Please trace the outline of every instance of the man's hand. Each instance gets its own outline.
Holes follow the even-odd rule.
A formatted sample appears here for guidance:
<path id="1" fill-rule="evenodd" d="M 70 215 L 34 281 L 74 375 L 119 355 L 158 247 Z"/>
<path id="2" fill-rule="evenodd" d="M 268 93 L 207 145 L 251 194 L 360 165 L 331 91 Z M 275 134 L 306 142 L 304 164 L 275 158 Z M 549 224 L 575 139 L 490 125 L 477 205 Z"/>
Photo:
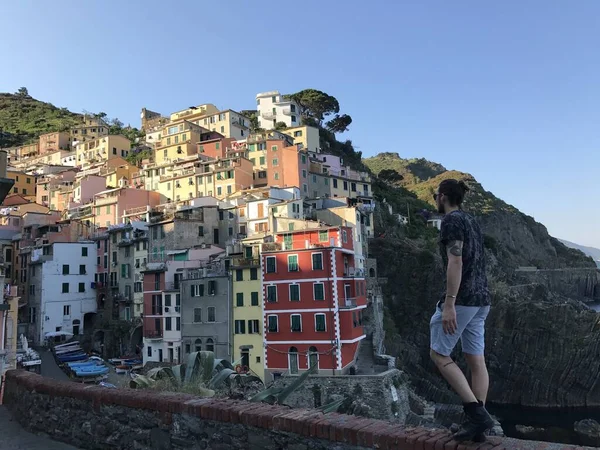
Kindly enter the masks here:
<path id="1" fill-rule="evenodd" d="M 442 317 L 442 322 L 444 333 L 452 335 L 456 332 L 457 328 L 457 323 L 456 310 L 454 305 L 450 305 L 446 302 L 443 306 Z"/>

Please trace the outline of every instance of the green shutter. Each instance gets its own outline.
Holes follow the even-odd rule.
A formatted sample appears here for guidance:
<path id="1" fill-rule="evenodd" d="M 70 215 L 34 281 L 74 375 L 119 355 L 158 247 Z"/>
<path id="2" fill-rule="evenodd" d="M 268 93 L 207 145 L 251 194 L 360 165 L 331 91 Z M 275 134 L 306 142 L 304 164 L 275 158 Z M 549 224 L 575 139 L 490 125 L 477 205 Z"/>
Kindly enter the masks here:
<path id="1" fill-rule="evenodd" d="M 236 306 L 241 307 L 245 306 L 244 305 L 243 293 L 237 293 L 236 296 Z"/>

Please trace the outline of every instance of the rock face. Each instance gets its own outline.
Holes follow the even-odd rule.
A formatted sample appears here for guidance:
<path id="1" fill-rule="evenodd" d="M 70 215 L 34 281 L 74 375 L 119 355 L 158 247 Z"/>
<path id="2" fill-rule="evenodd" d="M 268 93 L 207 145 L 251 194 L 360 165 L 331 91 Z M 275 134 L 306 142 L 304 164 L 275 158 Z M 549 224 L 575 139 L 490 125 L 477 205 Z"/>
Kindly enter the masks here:
<path id="1" fill-rule="evenodd" d="M 492 309 L 487 322 L 486 335 L 487 357 L 491 380 L 489 401 L 498 404 L 538 407 L 579 407 L 600 406 L 600 327 L 598 315 L 580 302 L 558 296 L 543 284 L 535 284 L 513 289 L 503 284 L 499 288 L 493 280 L 491 284 L 495 292 Z M 429 320 L 441 291 L 443 276 L 441 262 L 434 252 L 419 247 L 409 240 L 387 241 L 382 239 L 371 242 L 371 251 L 384 263 L 379 266 L 379 275 L 388 277 L 389 281 L 383 288 L 387 315 L 394 323 L 387 323 L 386 336 L 386 347 L 389 354 L 397 356 L 398 366 L 408 373 L 417 393 L 428 400 L 440 403 L 457 403 L 458 399 L 441 378 L 429 358 Z M 457 354 L 459 366 L 467 368 L 461 358 Z M 578 283 L 576 275 L 571 275 L 574 283 Z"/>
<path id="2" fill-rule="evenodd" d="M 489 400 L 497 403 L 538 407 L 592 407 L 600 405 L 600 325 L 598 315 L 580 303 L 568 300 L 548 301 L 518 301 L 502 300 L 495 304 L 487 322 L 486 341 L 488 348 L 488 364 L 492 380 Z"/>

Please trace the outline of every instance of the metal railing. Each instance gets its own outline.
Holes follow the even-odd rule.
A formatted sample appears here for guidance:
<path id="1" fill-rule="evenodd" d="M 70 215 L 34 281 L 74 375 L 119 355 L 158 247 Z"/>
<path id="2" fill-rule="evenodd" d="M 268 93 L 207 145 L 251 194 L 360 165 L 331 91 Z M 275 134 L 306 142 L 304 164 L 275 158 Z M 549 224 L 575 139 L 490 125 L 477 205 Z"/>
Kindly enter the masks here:
<path id="1" fill-rule="evenodd" d="M 364 277 L 365 273 L 364 269 L 356 268 L 353 267 L 349 267 L 344 269 L 343 273 L 344 277 Z"/>
<path id="2" fill-rule="evenodd" d="M 347 298 L 344 298 L 344 299 L 340 301 L 340 306 L 338 306 L 342 309 L 348 308 L 352 308 L 357 306 L 357 298 L 355 297 L 351 297 Z"/>
<path id="3" fill-rule="evenodd" d="M 159 339 L 163 337 L 163 331 L 161 330 L 146 330 L 144 333 L 144 337 L 150 339 Z"/>
<path id="4" fill-rule="evenodd" d="M 260 264 L 260 259 L 252 258 L 240 257 L 236 257 L 232 259 L 232 267 L 259 267 L 261 263 Z"/>

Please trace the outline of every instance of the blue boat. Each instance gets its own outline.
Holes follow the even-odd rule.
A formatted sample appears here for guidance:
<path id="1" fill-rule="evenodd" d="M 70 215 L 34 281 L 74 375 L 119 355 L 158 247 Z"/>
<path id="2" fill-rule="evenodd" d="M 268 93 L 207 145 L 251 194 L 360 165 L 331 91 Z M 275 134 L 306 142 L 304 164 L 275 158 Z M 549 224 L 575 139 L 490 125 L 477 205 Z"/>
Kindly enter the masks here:
<path id="1" fill-rule="evenodd" d="M 109 372 L 109 368 L 105 366 L 97 366 L 99 367 L 94 367 L 74 368 L 73 370 L 78 377 L 87 377 L 98 376 L 106 374 Z"/>
<path id="2" fill-rule="evenodd" d="M 123 365 L 134 365 L 143 364 L 143 361 L 138 359 L 128 359 L 123 361 Z"/>
<path id="3" fill-rule="evenodd" d="M 88 358 L 86 354 L 82 353 L 78 353 L 80 354 L 74 354 L 70 355 L 60 356 L 56 357 L 63 363 L 68 362 L 72 362 L 85 360 Z"/>
<path id="4" fill-rule="evenodd" d="M 81 367 L 94 366 L 101 366 L 102 364 L 96 361 L 90 360 L 91 361 L 73 362 L 67 362 L 66 364 L 71 368 Z"/>

